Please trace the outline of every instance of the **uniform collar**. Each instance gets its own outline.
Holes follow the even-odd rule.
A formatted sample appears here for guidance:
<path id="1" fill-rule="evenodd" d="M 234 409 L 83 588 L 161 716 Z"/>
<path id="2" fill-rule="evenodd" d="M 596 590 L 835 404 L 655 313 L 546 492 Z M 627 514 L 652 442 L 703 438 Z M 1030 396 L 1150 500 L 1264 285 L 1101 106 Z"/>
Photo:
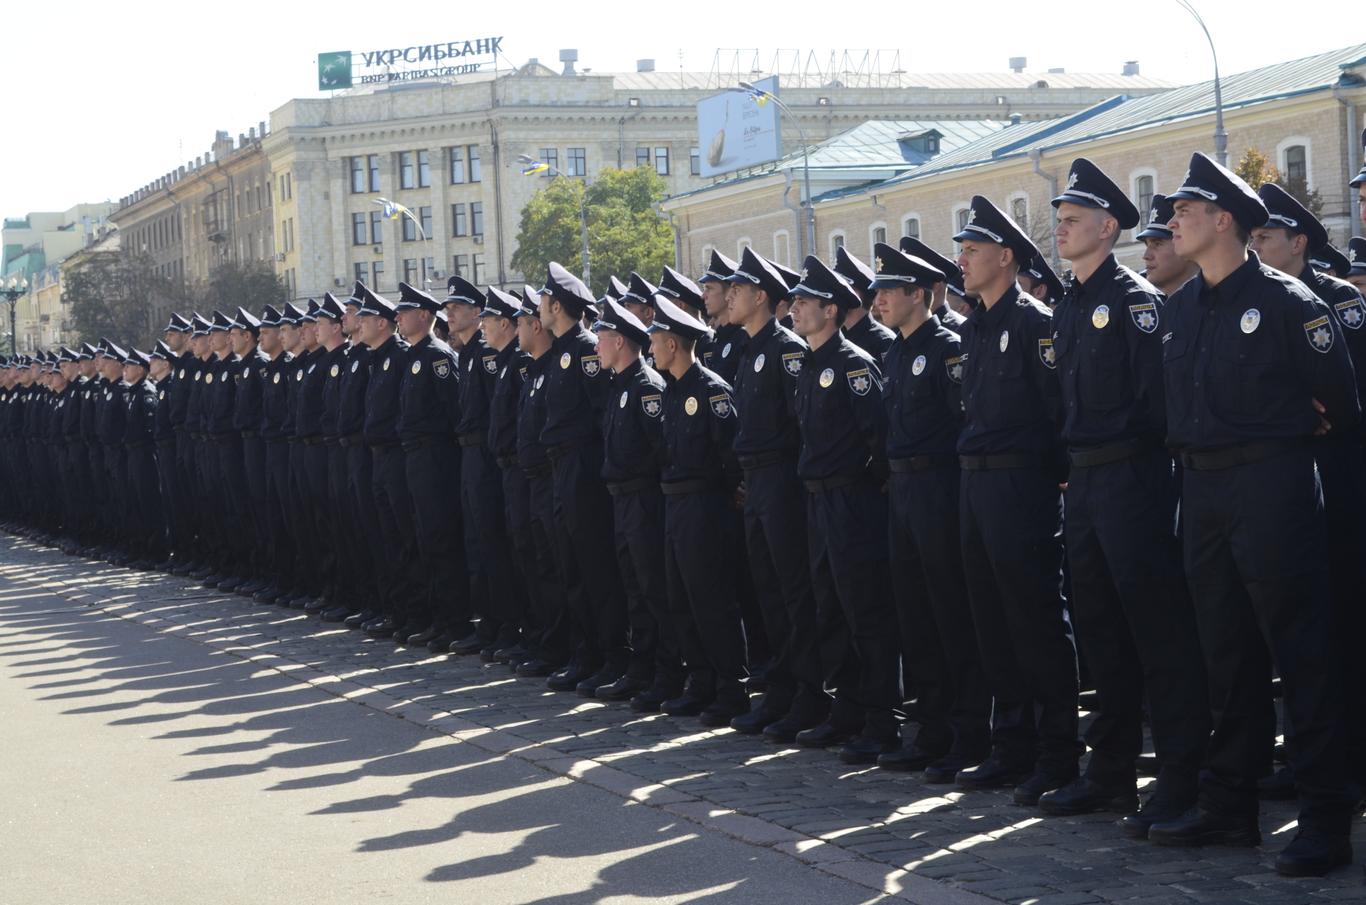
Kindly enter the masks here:
<path id="1" fill-rule="evenodd" d="M 1084 281 L 1078 280 L 1074 283 L 1078 297 L 1098 294 L 1101 288 L 1110 282 L 1118 269 L 1118 263 L 1112 252 L 1106 258 L 1088 280 Z"/>
<path id="2" fill-rule="evenodd" d="M 628 378 L 636 374 L 642 369 L 643 363 L 643 359 L 638 357 L 623 371 L 615 375 L 620 378 Z"/>
<path id="3" fill-rule="evenodd" d="M 1261 262 L 1255 253 L 1249 249 L 1247 260 L 1227 276 L 1221 283 L 1213 287 L 1203 283 L 1203 275 L 1196 277 L 1202 281 L 1199 297 L 1208 304 L 1212 304 L 1219 299 L 1231 299 L 1237 296 L 1254 272 L 1258 272 L 1261 266 Z"/>
<path id="4" fill-rule="evenodd" d="M 988 329 L 1000 326 L 1006 317 L 1006 312 L 1015 306 L 1020 299 L 1022 291 L 1017 283 L 1010 286 L 998 302 L 989 308 L 984 304 L 978 305 L 969 317 L 967 321 Z"/>
<path id="5" fill-rule="evenodd" d="M 931 314 L 913 333 L 903 339 L 909 350 L 916 350 L 925 346 L 938 334 L 941 323 L 936 315 Z"/>

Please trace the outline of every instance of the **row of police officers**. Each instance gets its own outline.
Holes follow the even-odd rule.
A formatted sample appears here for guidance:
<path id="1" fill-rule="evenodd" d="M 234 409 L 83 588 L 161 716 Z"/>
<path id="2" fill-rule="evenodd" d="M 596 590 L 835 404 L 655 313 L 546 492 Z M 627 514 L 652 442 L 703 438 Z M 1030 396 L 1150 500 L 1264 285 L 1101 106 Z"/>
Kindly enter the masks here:
<path id="1" fill-rule="evenodd" d="M 1055 206 L 1057 251 L 1072 269 L 1060 280 L 1025 233 L 986 197 L 974 196 L 955 261 L 911 238 L 875 247 L 871 266 L 840 249 L 832 266 L 810 256 L 799 274 L 746 249 L 738 262 L 715 252 L 697 283 L 670 267 L 656 286 L 634 272 L 600 299 L 556 262 L 540 288 L 509 292 L 451 277 L 444 301 L 402 283 L 396 304 L 357 283 L 352 296 L 172 320 L 149 353 L 105 342 L 10 360 L 0 372 L 0 500 L 10 522 L 82 554 L 180 575 L 410 645 L 502 662 L 550 687 L 806 747 L 837 747 L 841 758 L 968 789 L 1010 788 L 1016 803 L 1053 815 L 1116 811 L 1125 834 L 1163 845 L 1259 845 L 1258 794 L 1299 797 L 1299 832 L 1276 861 L 1282 874 L 1320 874 L 1351 860 L 1350 829 L 1366 773 L 1362 638 L 1366 502 L 1359 400 L 1366 391 L 1366 308 L 1357 289 L 1328 270 L 1366 283 L 1366 245 L 1355 239 L 1344 260 L 1313 213 L 1274 184 L 1258 191 L 1199 153 L 1177 188 L 1141 213 L 1101 168 L 1078 158 Z M 1126 229 L 1146 243 L 1146 277 L 1118 264 L 1112 251 Z M 1273 675 L 1280 676 L 1287 766 L 1273 776 Z M 1145 720 L 1150 723 L 1157 780 L 1141 805 L 1136 791 Z M 1079 656 L 1095 692 L 1093 721 L 1078 734 Z"/>

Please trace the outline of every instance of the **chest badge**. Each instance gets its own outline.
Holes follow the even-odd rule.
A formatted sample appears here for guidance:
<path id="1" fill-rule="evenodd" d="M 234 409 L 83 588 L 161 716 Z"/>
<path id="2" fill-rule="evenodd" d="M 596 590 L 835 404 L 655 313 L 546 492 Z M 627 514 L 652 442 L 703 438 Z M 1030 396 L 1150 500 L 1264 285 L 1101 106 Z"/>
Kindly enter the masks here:
<path id="1" fill-rule="evenodd" d="M 690 397 L 685 401 L 684 410 L 688 416 L 693 416 L 697 413 L 699 405 L 697 399 L 694 397 Z"/>
<path id="2" fill-rule="evenodd" d="M 1092 314 L 1091 322 L 1096 329 L 1104 329 L 1108 324 L 1110 320 L 1110 313 L 1107 305 L 1102 304 L 1096 307 Z"/>
<path id="3" fill-rule="evenodd" d="M 828 388 L 834 383 L 834 371 L 830 368 L 826 368 L 819 374 L 819 385 L 823 388 Z"/>
<path id="4" fill-rule="evenodd" d="M 914 376 L 920 376 L 925 370 L 927 363 L 926 356 L 922 354 L 917 356 L 914 361 L 912 367 L 912 372 Z"/>
<path id="5" fill-rule="evenodd" d="M 359 360 L 353 362 L 350 369 L 351 373 L 356 373 L 360 364 Z"/>
<path id="6" fill-rule="evenodd" d="M 570 353 L 566 352 L 561 357 L 559 361 L 559 366 L 563 369 L 567 369 L 570 365 L 572 361 L 572 357 Z"/>
<path id="7" fill-rule="evenodd" d="M 304 371 L 296 371 L 295 376 L 296 382 L 302 382 L 304 375 Z"/>
<path id="8" fill-rule="evenodd" d="M 411 374 L 415 375 L 419 374 L 421 370 L 421 361 L 419 360 L 413 362 L 411 370 Z"/>
<path id="9" fill-rule="evenodd" d="M 1261 315 L 1259 310 L 1255 308 L 1251 308 L 1244 312 L 1240 321 L 1240 329 L 1245 334 L 1250 334 L 1256 331 L 1261 322 Z"/>
<path id="10" fill-rule="evenodd" d="M 340 372 L 340 368 L 338 364 L 333 364 L 330 370 L 330 376 L 334 378 L 338 376 Z"/>
<path id="11" fill-rule="evenodd" d="M 273 374 L 273 383 L 279 384 L 281 377 L 279 373 Z"/>
<path id="12" fill-rule="evenodd" d="M 542 386 L 544 381 L 544 375 L 539 375 L 536 379 L 535 384 L 535 388 L 539 390 Z"/>
<path id="13" fill-rule="evenodd" d="M 762 371 L 765 361 L 765 355 L 761 353 L 756 357 L 753 368 L 755 373 L 758 373 Z"/>
<path id="14" fill-rule="evenodd" d="M 184 368 L 180 368 L 178 372 L 178 379 L 184 379 L 186 372 Z"/>
<path id="15" fill-rule="evenodd" d="M 1009 339 L 1010 339 L 1008 330 L 1003 330 L 999 339 L 999 349 L 1003 354 L 1007 349 L 1009 345 Z"/>
<path id="16" fill-rule="evenodd" d="M 629 396 L 629 391 L 624 390 L 621 395 L 619 401 L 619 408 L 625 408 L 627 404 Z"/>
<path id="17" fill-rule="evenodd" d="M 390 367 L 391 363 L 391 359 L 386 358 L 383 363 L 382 370 L 387 371 Z"/>
<path id="18" fill-rule="evenodd" d="M 208 384 L 212 384 L 214 381 L 214 373 L 208 373 L 205 378 L 205 382 Z"/>
<path id="19" fill-rule="evenodd" d="M 732 344 L 728 342 L 725 345 L 722 350 L 722 357 L 727 359 L 732 349 Z"/>

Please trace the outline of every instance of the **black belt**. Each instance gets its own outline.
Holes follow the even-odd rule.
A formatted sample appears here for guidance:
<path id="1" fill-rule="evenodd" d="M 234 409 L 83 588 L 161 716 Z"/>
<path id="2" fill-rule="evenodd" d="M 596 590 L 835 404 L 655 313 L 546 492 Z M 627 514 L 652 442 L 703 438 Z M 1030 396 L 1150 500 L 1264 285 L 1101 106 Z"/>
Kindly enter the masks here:
<path id="1" fill-rule="evenodd" d="M 259 436 L 259 432 L 254 430 L 244 430 L 240 432 L 243 439 L 254 439 Z"/>
<path id="2" fill-rule="evenodd" d="M 317 446 L 324 442 L 322 437 L 304 437 L 302 438 L 298 438 L 299 442 L 306 446 Z"/>
<path id="3" fill-rule="evenodd" d="M 552 465 L 548 462 L 531 465 L 527 465 L 521 466 L 525 476 L 529 479 L 542 477 L 550 474 L 552 470 Z"/>
<path id="4" fill-rule="evenodd" d="M 664 495 L 679 495 L 721 490 L 723 485 L 716 479 L 705 478 L 700 479 L 665 482 L 660 483 L 660 489 Z"/>
<path id="5" fill-rule="evenodd" d="M 1209 451 L 1179 453 L 1179 460 L 1184 468 L 1199 471 L 1210 471 L 1221 470 L 1242 465 L 1252 464 L 1300 448 L 1304 445 L 1304 441 L 1299 439 L 1286 439 L 1251 442 Z"/>
<path id="6" fill-rule="evenodd" d="M 783 449 L 763 452 L 758 454 L 736 456 L 741 468 L 748 471 L 776 464 L 795 461 L 797 457 L 794 450 Z"/>
<path id="7" fill-rule="evenodd" d="M 933 468 L 958 465 L 957 457 L 951 454 L 943 455 L 924 455 L 890 459 L 888 461 L 890 471 L 894 473 L 913 473 L 925 471 Z"/>
<path id="8" fill-rule="evenodd" d="M 1127 460 L 1156 449 L 1157 445 L 1151 441 L 1143 438 L 1135 438 L 1101 446 L 1067 450 L 1071 466 L 1079 468 L 1100 466 Z"/>
<path id="9" fill-rule="evenodd" d="M 518 460 L 516 454 L 501 456 L 496 457 L 496 464 L 503 469 L 510 469 L 518 466 Z"/>
<path id="10" fill-rule="evenodd" d="M 864 472 L 850 472 L 852 473 L 838 474 L 824 479 L 804 479 L 803 483 L 807 491 L 813 493 L 822 493 L 854 485 L 863 481 L 865 477 Z"/>
<path id="11" fill-rule="evenodd" d="M 566 457 L 571 453 L 583 447 L 586 444 L 578 443 L 564 443 L 545 447 L 546 454 L 552 462 L 556 462 Z"/>
<path id="12" fill-rule="evenodd" d="M 472 432 L 458 435 L 458 442 L 461 447 L 481 447 L 486 444 L 487 434 L 480 432 Z"/>
<path id="13" fill-rule="evenodd" d="M 340 437 L 338 442 L 344 447 L 363 445 L 363 434 L 358 432 Z"/>
<path id="14" fill-rule="evenodd" d="M 651 477 L 644 477 L 621 482 L 610 482 L 606 485 L 610 496 L 618 496 L 636 493 L 654 487 L 658 484 L 657 478 Z"/>
<path id="15" fill-rule="evenodd" d="M 972 471 L 1037 468 L 1043 468 L 1046 464 L 1043 456 L 1035 454 L 1010 454 L 974 455 L 959 455 L 959 463 L 962 469 Z"/>

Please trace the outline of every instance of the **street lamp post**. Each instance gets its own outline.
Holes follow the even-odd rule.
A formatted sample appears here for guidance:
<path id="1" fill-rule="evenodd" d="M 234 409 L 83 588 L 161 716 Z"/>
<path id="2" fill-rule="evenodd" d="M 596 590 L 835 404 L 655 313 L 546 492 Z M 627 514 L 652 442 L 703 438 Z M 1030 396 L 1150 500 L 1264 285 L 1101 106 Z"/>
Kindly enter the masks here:
<path id="1" fill-rule="evenodd" d="M 18 299 L 27 293 L 28 287 L 28 282 L 26 278 L 16 280 L 13 276 L 0 289 L 9 307 L 10 355 L 17 355 L 17 337 L 16 312 Z"/>
<path id="2" fill-rule="evenodd" d="M 796 128 L 802 144 L 803 165 L 804 205 L 806 212 L 805 220 L 806 246 L 805 254 L 815 254 L 815 230 L 810 178 L 809 155 L 809 143 L 799 119 L 787 105 L 773 93 L 747 82 L 741 81 L 738 88 L 729 89 L 733 91 L 742 91 L 757 102 L 765 100 L 775 103 L 780 111 L 787 116 Z"/>
<path id="3" fill-rule="evenodd" d="M 1223 117 L 1221 85 L 1216 51 L 1209 31 L 1200 15 L 1189 0 L 1177 0 L 1179 4 L 1196 20 L 1206 37 L 1210 48 L 1214 67 L 1214 86 L 1216 121 L 1214 140 L 1216 159 L 1221 166 L 1227 167 L 1227 134 L 1224 128 Z"/>
<path id="4" fill-rule="evenodd" d="M 590 279 L 591 275 L 589 251 L 589 239 L 586 208 L 587 200 L 587 181 L 585 176 L 584 190 L 580 202 L 581 261 L 582 277 L 585 285 L 591 285 Z M 520 154 L 517 158 L 518 162 L 527 166 L 524 176 L 543 171 L 548 172 L 555 176 L 569 178 L 564 173 L 554 166 L 525 154 Z"/>

